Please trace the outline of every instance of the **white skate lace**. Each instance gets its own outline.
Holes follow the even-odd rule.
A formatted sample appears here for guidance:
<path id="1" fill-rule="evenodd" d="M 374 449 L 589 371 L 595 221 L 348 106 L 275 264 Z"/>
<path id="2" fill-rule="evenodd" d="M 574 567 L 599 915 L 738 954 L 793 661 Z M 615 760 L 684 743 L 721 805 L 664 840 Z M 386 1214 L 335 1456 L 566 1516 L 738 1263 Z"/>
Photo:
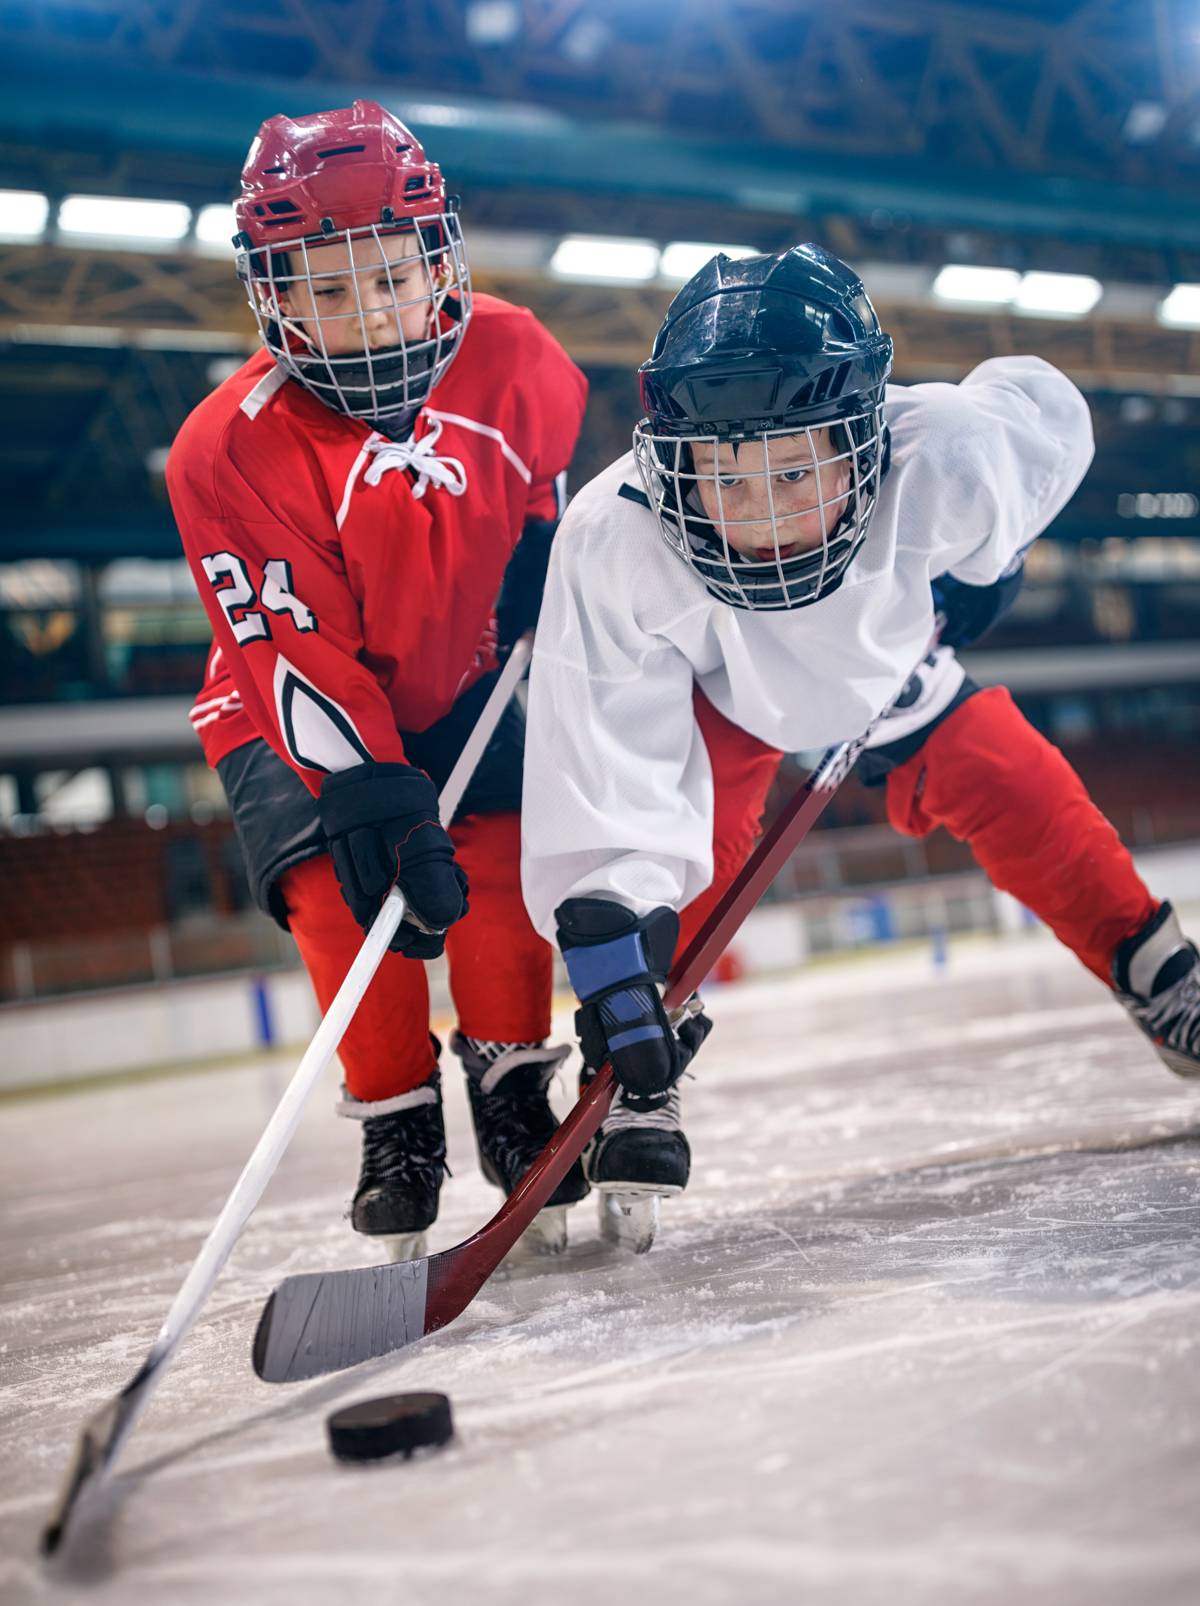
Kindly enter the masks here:
<path id="1" fill-rule="evenodd" d="M 421 499 L 431 484 L 456 497 L 462 496 L 468 488 L 466 471 L 460 459 L 436 456 L 435 448 L 444 428 L 443 420 L 435 417 L 430 422 L 428 430 L 419 440 L 412 438 L 398 442 L 382 437 L 368 441 L 366 448 L 372 459 L 364 473 L 365 484 L 376 487 L 385 473 L 391 470 L 416 469 L 417 478 L 413 491 L 414 499 Z"/>
<path id="2" fill-rule="evenodd" d="M 649 1110 L 638 1110 L 630 1107 L 625 1103 L 623 1093 L 618 1089 L 609 1114 L 604 1120 L 601 1131 L 606 1136 L 618 1131 L 633 1128 L 641 1131 L 654 1130 L 672 1133 L 681 1131 L 681 1116 L 679 1090 L 677 1086 L 670 1088 L 664 1104 Z"/>
<path id="3" fill-rule="evenodd" d="M 1147 1000 L 1128 994 L 1122 995 L 1127 1009 L 1160 1046 L 1200 1057 L 1200 962 L 1197 962 L 1182 978 L 1159 994 Z"/>

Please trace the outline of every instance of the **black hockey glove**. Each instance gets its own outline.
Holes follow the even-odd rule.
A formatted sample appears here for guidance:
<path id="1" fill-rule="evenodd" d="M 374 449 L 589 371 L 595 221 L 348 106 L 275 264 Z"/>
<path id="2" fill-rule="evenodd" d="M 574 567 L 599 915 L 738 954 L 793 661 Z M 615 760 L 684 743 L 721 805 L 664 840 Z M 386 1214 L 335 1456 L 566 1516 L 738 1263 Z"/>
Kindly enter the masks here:
<path id="1" fill-rule="evenodd" d="M 1014 572 L 987 586 L 968 585 L 947 574 L 932 580 L 932 588 L 935 606 L 944 616 L 946 622 L 940 638 L 940 645 L 955 648 L 970 646 L 986 635 L 1012 606 L 1023 584 L 1024 574 L 1023 560 Z"/>
<path id="2" fill-rule="evenodd" d="M 578 898 L 568 900 L 556 910 L 557 937 L 573 988 L 582 1002 L 574 1020 L 585 1063 L 596 1070 L 607 1060 L 626 1094 L 654 1106 L 661 1102 L 688 1065 L 711 1030 L 712 1022 L 700 1012 L 687 1014 L 674 1026 L 664 1007 L 660 991 L 674 954 L 679 928 L 678 915 L 664 906 L 639 919 L 625 906 L 606 899 Z"/>
<path id="3" fill-rule="evenodd" d="M 437 792 L 426 774 L 409 764 L 368 762 L 326 776 L 317 804 L 343 897 L 360 926 L 368 930 L 392 884 L 398 885 L 406 900 L 407 911 L 389 946 L 415 960 L 434 958 L 443 952 L 445 930 L 467 912 L 467 877 L 455 861 L 452 841 L 439 822 Z"/>
<path id="4" fill-rule="evenodd" d="M 529 520 L 525 525 L 505 571 L 496 605 L 498 644 L 502 653 L 507 653 L 524 634 L 536 625 L 544 591 L 552 543 L 557 527 L 557 521 Z"/>

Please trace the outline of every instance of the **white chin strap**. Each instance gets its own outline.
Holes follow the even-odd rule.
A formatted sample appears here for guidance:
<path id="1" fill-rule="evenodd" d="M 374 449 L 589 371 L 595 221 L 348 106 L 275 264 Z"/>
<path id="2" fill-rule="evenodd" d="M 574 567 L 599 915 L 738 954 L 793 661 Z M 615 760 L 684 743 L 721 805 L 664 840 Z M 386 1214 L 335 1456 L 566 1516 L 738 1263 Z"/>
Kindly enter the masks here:
<path id="1" fill-rule="evenodd" d="M 328 361 L 300 323 L 283 315 L 276 305 L 274 316 L 280 327 L 281 332 L 287 335 L 293 336 L 302 343 L 312 357 L 324 361 Z"/>

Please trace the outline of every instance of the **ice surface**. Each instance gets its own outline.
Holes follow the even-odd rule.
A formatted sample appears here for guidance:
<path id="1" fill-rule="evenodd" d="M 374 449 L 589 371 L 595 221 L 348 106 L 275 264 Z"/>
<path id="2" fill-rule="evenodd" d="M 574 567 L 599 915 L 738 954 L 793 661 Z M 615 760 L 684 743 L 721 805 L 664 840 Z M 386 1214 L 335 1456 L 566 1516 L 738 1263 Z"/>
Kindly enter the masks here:
<path id="1" fill-rule="evenodd" d="M 712 995 L 718 1026 L 684 1095 L 696 1166 L 689 1192 L 664 1206 L 660 1242 L 641 1260 L 599 1247 L 592 1200 L 574 1212 L 569 1262 L 493 1281 L 456 1325 L 400 1358 L 312 1384 L 274 1390 L 253 1378 L 248 1355 L 259 1304 L 282 1274 L 367 1259 L 342 1217 L 355 1172 L 357 1128 L 331 1117 L 332 1084 L 318 1095 L 276 1181 L 121 1459 L 121 1471 L 65 1566 L 43 1570 L 34 1546 L 80 1424 L 137 1366 L 287 1076 L 279 1062 L 0 1105 L 0 1428 L 0 1601 L 203 1603 L 515 1606 L 517 1602 L 793 1603 L 1188 1603 L 1200 1601 L 1200 1091 L 1169 1076 L 1098 985 L 1047 940 L 1027 937 L 1000 947 L 960 945 L 940 978 L 924 954 L 860 960 Z M 323 1440 L 326 1412 L 374 1393 L 429 1387 L 452 1395 L 459 1438 L 444 1453 L 363 1470 L 334 1464 Z M 452 1167 L 432 1247 L 458 1241 L 490 1214 L 496 1199 L 477 1174 L 464 1097 L 447 1076 Z"/>

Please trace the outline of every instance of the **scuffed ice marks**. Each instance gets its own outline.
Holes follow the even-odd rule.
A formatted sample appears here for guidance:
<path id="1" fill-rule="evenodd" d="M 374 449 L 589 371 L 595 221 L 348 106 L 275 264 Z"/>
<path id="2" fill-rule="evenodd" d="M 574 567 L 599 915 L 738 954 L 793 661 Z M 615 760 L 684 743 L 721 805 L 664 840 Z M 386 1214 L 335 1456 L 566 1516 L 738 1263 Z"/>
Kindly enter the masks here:
<path id="1" fill-rule="evenodd" d="M 683 1094 L 696 1170 L 649 1257 L 623 1259 L 598 1245 L 592 1200 L 575 1212 L 567 1261 L 511 1267 L 450 1327 L 400 1358 L 292 1389 L 264 1389 L 249 1372 L 249 1344 L 261 1300 L 282 1273 L 365 1263 L 372 1257 L 343 1221 L 357 1161 L 353 1134 L 317 1098 L 282 1170 L 129 1448 L 126 1490 L 87 1592 L 89 1606 L 326 1606 L 329 1601 L 508 1606 L 567 1595 L 574 1606 L 647 1598 L 668 1606 L 790 1606 L 809 1600 L 859 1606 L 1129 1606 L 1194 1606 L 1200 1574 L 1200 1239 L 1196 1091 L 1172 1080 L 1090 980 L 1053 947 L 1021 944 L 953 955 L 948 979 L 935 983 L 923 955 L 814 970 L 796 981 L 713 993 L 717 1028 Z M 36 1570 L 32 1539 L 81 1418 L 135 1368 L 260 1126 L 267 1090 L 249 1069 L 64 1099 L 54 1138 L 70 1185 L 47 1200 L 40 1106 L 0 1106 L 1 1207 L 15 1199 L 21 1218 L 0 1235 L 0 1437 L 0 1591 L 6 1600 L 78 1601 L 79 1589 Z M 459 1438 L 445 1454 L 360 1475 L 330 1462 L 321 1425 L 326 1411 L 372 1394 L 427 1387 L 452 1395 Z M 464 1238 L 496 1205 L 477 1173 L 465 1102 L 447 1087 L 451 1166 L 433 1248 Z"/>
<path id="2" fill-rule="evenodd" d="M 831 1234 L 838 1248 L 829 1256 L 814 1235 L 808 1247 L 816 1270 L 832 1262 L 843 1271 L 863 1259 L 880 1276 L 936 1278 L 946 1296 L 967 1289 L 972 1297 L 1096 1304 L 1170 1290 L 1194 1290 L 1200 1282 L 1200 1190 L 1200 1137 L 1177 1136 L 1128 1150 L 1047 1152 L 969 1164 L 932 1167 L 836 1188 L 824 1212 L 837 1218 Z"/>

